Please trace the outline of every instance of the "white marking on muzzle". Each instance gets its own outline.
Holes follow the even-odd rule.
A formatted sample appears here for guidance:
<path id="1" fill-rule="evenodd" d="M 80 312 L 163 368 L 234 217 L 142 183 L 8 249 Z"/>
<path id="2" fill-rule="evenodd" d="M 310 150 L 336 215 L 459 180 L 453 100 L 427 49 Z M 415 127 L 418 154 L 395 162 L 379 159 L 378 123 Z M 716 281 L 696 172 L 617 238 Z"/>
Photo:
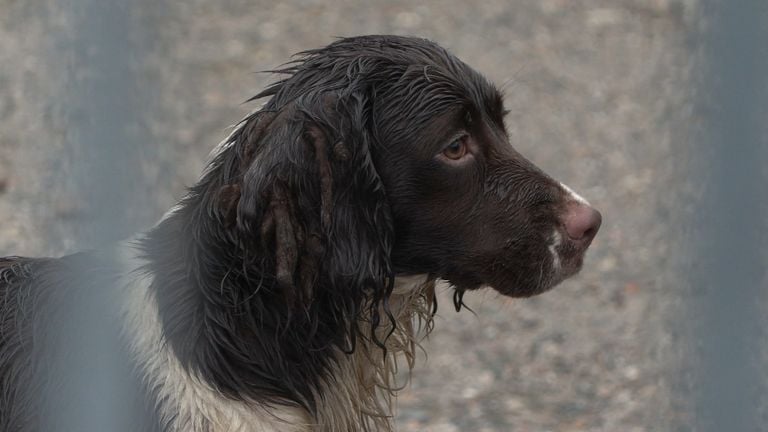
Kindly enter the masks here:
<path id="1" fill-rule="evenodd" d="M 561 187 L 568 193 L 573 200 L 581 204 L 586 205 L 590 205 L 588 201 L 580 195 L 578 194 L 569 187 L 566 185 L 562 183 L 560 183 Z"/>
<path id="2" fill-rule="evenodd" d="M 553 269 L 556 270 L 560 268 L 560 258 L 559 253 L 556 248 L 559 247 L 562 241 L 562 236 L 557 228 L 553 232 L 551 243 L 548 247 L 549 250 L 552 255 L 553 259 Z"/>

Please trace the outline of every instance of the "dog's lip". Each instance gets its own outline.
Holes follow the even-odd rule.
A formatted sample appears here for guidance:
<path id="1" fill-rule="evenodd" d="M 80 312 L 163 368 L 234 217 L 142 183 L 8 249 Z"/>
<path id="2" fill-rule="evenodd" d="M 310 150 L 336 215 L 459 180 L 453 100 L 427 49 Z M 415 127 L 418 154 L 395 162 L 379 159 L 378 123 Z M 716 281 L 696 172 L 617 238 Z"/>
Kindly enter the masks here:
<path id="1" fill-rule="evenodd" d="M 443 271 L 438 277 L 447 281 L 456 288 L 467 291 L 488 288 L 510 297 L 528 297 L 544 293 L 551 290 L 561 283 L 577 274 L 582 270 L 589 247 L 593 239 L 575 240 L 571 239 L 561 225 L 554 227 L 551 236 L 542 242 L 553 259 L 549 267 L 544 269 L 546 274 L 537 286 L 530 286 L 531 290 L 522 289 L 511 282 L 501 281 L 494 275 L 483 272 L 465 272 L 454 269 Z M 505 271 L 514 272 L 516 268 L 504 262 L 497 262 Z M 508 239 L 502 249 L 508 249 L 511 245 Z"/>
<path id="2" fill-rule="evenodd" d="M 587 251 L 592 239 L 575 240 L 571 239 L 565 230 L 564 225 L 560 225 L 555 228 L 553 233 L 547 242 L 547 248 L 552 258 L 552 287 L 569 278 L 576 274 L 582 269 Z"/>
<path id="3" fill-rule="evenodd" d="M 586 242 L 580 243 L 569 240 L 565 240 L 562 246 L 557 250 L 560 262 L 560 265 L 556 272 L 561 274 L 562 279 L 566 279 L 578 273 L 583 267 L 590 242 Z"/>

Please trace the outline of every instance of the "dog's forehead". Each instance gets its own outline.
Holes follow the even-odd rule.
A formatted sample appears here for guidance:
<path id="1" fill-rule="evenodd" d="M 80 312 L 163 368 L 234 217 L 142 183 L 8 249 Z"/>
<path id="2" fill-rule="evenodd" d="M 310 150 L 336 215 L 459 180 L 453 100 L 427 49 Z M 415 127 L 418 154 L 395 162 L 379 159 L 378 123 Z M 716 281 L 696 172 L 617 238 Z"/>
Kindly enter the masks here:
<path id="1" fill-rule="evenodd" d="M 325 47 L 298 53 L 286 68 L 275 71 L 286 76 L 255 97 L 276 96 L 275 105 L 280 106 L 296 97 L 309 91 L 347 91 L 397 89 L 400 97 L 414 97 L 414 91 L 409 94 L 407 89 L 422 93 L 439 93 L 444 97 L 456 96 L 471 97 L 476 104 L 495 106 L 502 99 L 495 87 L 479 73 L 437 43 L 420 38 L 386 35 L 368 35 L 341 39 Z"/>
<path id="2" fill-rule="evenodd" d="M 427 57 L 417 50 L 413 57 L 404 56 L 391 60 L 384 61 L 366 76 L 370 79 L 373 92 L 377 95 L 377 103 L 402 117 L 426 120 L 461 107 L 489 116 L 494 122 L 503 127 L 504 108 L 503 95 L 493 84 L 477 71 L 448 52 L 438 47 L 440 51 L 433 57 Z"/>
<path id="3" fill-rule="evenodd" d="M 366 101 L 366 109 L 383 134 L 392 136 L 390 128 L 409 126 L 409 132 L 427 126 L 436 117 L 460 106 L 487 117 L 500 128 L 504 130 L 504 116 L 503 97 L 496 87 L 481 74 L 439 45 L 426 39 L 396 36 L 381 36 L 375 35 L 341 39 L 323 48 L 303 52 L 286 68 L 279 71 L 287 76 L 253 98 L 273 96 L 265 105 L 266 109 L 276 111 L 296 100 L 313 93 L 334 93 L 342 99 L 351 97 Z"/>

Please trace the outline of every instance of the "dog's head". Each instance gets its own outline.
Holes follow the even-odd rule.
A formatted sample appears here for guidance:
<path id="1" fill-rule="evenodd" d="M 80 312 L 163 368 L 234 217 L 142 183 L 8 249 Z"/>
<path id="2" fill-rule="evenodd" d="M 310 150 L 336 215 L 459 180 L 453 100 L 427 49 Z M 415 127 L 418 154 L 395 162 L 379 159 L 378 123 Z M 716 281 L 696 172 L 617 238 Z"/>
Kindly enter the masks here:
<path id="1" fill-rule="evenodd" d="M 217 185 L 217 213 L 243 247 L 272 251 L 274 276 L 291 298 L 309 300 L 318 294 L 310 291 L 319 282 L 332 282 L 342 293 L 348 286 L 350 298 L 357 298 L 360 285 L 372 288 L 368 293 L 381 300 L 389 294 L 394 275 L 427 274 L 448 280 L 461 292 L 487 285 L 508 296 L 531 296 L 547 290 L 580 270 L 585 252 L 601 224 L 600 214 L 565 186 L 549 177 L 511 147 L 505 130 L 503 101 L 500 92 L 478 73 L 434 43 L 421 39 L 387 36 L 368 36 L 340 40 L 325 48 L 304 53 L 280 73 L 288 75 L 255 98 L 271 97 L 263 108 L 245 120 L 229 141 L 230 156 L 219 161 L 230 179 Z"/>

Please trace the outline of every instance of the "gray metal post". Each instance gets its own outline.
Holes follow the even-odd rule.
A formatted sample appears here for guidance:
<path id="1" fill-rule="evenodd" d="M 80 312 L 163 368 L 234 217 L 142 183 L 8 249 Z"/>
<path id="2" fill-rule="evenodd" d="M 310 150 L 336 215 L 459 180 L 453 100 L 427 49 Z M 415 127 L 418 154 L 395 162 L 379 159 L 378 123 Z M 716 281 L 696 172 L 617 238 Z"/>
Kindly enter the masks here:
<path id="1" fill-rule="evenodd" d="M 54 5 L 63 15 L 72 19 L 72 34 L 59 35 L 55 55 L 56 63 L 67 65 L 60 71 L 68 78 L 60 100 L 56 102 L 66 117 L 67 135 L 63 157 L 71 158 L 71 171 L 53 174 L 67 184 L 64 194 L 78 206 L 77 217 L 64 223 L 78 248 L 98 247 L 125 237 L 139 228 L 137 218 L 142 209 L 151 207 L 142 173 L 142 162 L 153 148 L 142 116 L 148 115 L 145 94 L 151 94 L 151 83 L 140 74 L 147 37 L 152 29 L 140 19 L 137 8 L 156 7 L 154 2 L 131 2 L 119 0 L 65 0 Z M 43 431 L 99 432 L 128 430 L 135 419 L 136 383 L 130 381 L 130 364 L 118 340 L 120 322 L 110 281 L 105 281 L 97 290 L 74 294 L 79 298 L 60 306 L 62 319 L 51 338 L 53 347 L 47 356 L 49 380 L 52 384 L 44 397 Z M 77 275 L 84 280 L 74 286 L 91 286 L 89 272 L 96 263 L 85 263 Z"/>
<path id="2" fill-rule="evenodd" d="M 766 294 L 765 278 L 766 260 L 765 245 L 767 186 L 764 168 L 768 160 L 767 122 L 768 118 L 768 3 L 764 0 L 707 1 L 702 5 L 705 28 L 703 36 L 703 78 L 697 91 L 703 122 L 702 138 L 695 152 L 705 157 L 696 181 L 702 183 L 704 194 L 697 210 L 693 257 L 695 261 L 691 279 L 694 292 L 703 294 L 693 298 L 697 348 L 693 351 L 691 364 L 698 365 L 694 398 L 697 430 L 717 432 L 767 430 L 759 418 L 760 403 L 766 403 L 760 350 L 765 333 L 762 329 Z"/>

